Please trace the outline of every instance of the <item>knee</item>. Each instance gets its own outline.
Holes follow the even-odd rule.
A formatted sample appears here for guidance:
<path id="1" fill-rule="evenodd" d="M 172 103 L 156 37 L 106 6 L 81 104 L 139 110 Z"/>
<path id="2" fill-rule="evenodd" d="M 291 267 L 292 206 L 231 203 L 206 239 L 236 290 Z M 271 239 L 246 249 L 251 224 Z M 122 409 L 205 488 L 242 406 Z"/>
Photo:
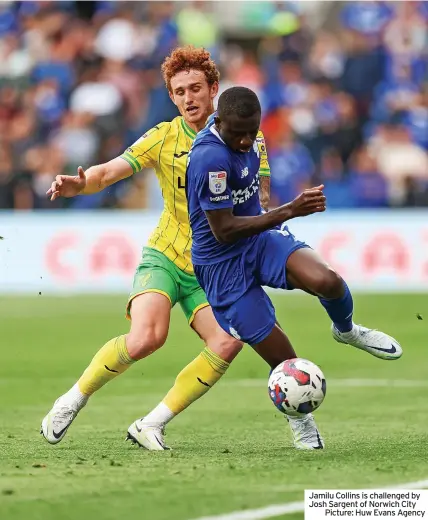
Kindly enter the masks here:
<path id="1" fill-rule="evenodd" d="M 134 360 L 138 360 L 148 356 L 163 346 L 166 340 L 166 334 L 154 326 L 145 328 L 144 332 L 138 334 L 132 331 L 126 336 L 126 343 L 129 354 Z"/>
<path id="2" fill-rule="evenodd" d="M 333 269 L 326 267 L 314 276 L 311 290 L 318 296 L 322 298 L 331 299 L 341 298 L 344 293 L 344 283 L 342 278 Z"/>
<path id="3" fill-rule="evenodd" d="M 242 349 L 243 343 L 222 331 L 218 333 L 211 338 L 206 341 L 207 347 L 225 361 L 230 362 L 237 356 Z"/>

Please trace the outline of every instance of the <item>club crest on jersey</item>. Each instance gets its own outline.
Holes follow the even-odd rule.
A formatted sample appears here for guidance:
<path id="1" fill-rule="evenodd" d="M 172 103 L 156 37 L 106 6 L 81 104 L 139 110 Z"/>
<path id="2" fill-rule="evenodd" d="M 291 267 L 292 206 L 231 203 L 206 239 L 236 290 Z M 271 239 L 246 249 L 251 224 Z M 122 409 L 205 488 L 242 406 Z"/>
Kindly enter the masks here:
<path id="1" fill-rule="evenodd" d="M 256 140 L 258 147 L 259 153 L 261 154 L 265 154 L 266 152 L 266 148 L 264 143 L 264 139 L 261 137 L 257 137 Z"/>
<path id="2" fill-rule="evenodd" d="M 227 175 L 225 171 L 219 172 L 209 172 L 209 188 L 212 193 L 217 195 L 222 194 L 226 190 L 227 182 Z"/>

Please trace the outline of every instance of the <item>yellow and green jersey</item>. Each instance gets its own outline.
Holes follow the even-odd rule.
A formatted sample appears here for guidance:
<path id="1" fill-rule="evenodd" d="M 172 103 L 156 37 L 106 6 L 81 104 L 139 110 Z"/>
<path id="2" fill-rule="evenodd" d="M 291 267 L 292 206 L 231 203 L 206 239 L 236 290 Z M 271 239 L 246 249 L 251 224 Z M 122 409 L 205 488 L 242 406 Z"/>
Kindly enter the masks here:
<path id="1" fill-rule="evenodd" d="M 145 168 L 154 168 L 159 181 L 164 201 L 164 208 L 157 227 L 149 238 L 148 246 L 161 252 L 179 268 L 188 273 L 193 274 L 193 267 L 191 261 L 191 230 L 188 215 L 185 188 L 185 180 L 187 156 L 196 134 L 186 123 L 180 115 L 172 121 L 160 123 L 147 132 L 120 156 L 129 163 L 135 174 Z M 260 131 L 257 138 L 261 158 L 259 174 L 266 176 L 271 175 L 263 135 Z"/>

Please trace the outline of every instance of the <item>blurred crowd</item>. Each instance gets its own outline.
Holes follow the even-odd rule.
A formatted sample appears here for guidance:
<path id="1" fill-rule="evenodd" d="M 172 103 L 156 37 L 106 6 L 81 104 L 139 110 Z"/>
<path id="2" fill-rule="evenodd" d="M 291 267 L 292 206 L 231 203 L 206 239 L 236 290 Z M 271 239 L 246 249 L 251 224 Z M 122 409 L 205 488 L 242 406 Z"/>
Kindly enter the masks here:
<path id="1" fill-rule="evenodd" d="M 137 175 L 93 196 L 50 202 L 44 195 L 56 173 L 74 173 L 80 164 L 85 168 L 117 156 L 139 136 L 160 121 L 172 119 L 178 114 L 163 84 L 159 69 L 165 56 L 177 43 L 208 47 L 221 68 L 221 90 L 233 85 L 247 85 L 259 94 L 263 109 L 262 127 L 266 137 L 272 173 L 272 206 L 285 202 L 309 185 L 324 183 L 329 207 L 363 208 L 428 206 L 428 2 L 323 2 L 324 22 L 316 26 L 303 2 L 238 2 L 233 6 L 236 23 L 232 28 L 222 23 L 217 2 L 144 2 L 4 1 L 0 3 L 0 209 L 95 208 L 138 208 L 159 206 L 159 194 L 151 188 L 151 173 Z"/>

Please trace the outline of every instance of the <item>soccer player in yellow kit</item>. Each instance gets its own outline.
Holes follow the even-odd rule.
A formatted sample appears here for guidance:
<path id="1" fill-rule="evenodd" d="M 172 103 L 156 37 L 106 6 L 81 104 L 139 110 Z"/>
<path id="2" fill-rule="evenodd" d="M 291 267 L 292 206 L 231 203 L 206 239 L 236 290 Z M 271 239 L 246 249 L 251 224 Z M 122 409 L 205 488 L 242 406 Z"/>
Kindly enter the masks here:
<path id="1" fill-rule="evenodd" d="M 171 308 L 178 302 L 181 306 L 189 324 L 207 345 L 202 353 L 180 372 L 174 385 L 159 405 L 146 416 L 134 422 L 128 429 L 128 437 L 149 450 L 167 450 L 163 437 L 164 427 L 171 419 L 204 394 L 220 379 L 242 347 L 242 343 L 224 332 L 216 322 L 205 296 L 194 275 L 190 257 L 191 236 L 185 191 L 185 177 L 187 156 L 196 133 L 201 130 L 214 110 L 213 102 L 218 92 L 219 73 L 208 52 L 202 48 L 184 47 L 175 49 L 162 65 L 162 72 L 171 98 L 182 115 L 169 122 L 160 123 L 146 133 L 120 156 L 104 164 L 93 166 L 85 171 L 79 167 L 77 176 L 58 175 L 48 192 L 52 201 L 60 196 L 69 197 L 99 192 L 114 183 L 150 167 L 155 169 L 163 194 L 164 208 L 158 225 L 144 248 L 141 261 L 137 268 L 126 312 L 128 318 L 132 319 L 129 333 L 109 340 L 97 353 L 76 384 L 65 394 L 59 397 L 42 422 L 42 433 L 48 442 L 54 444 L 61 441 L 73 421 L 90 396 L 108 382 L 124 372 L 136 361 L 148 356 L 163 345 L 168 335 Z M 260 132 L 258 143 L 261 156 L 261 205 L 266 207 L 269 199 L 269 167 L 263 137 Z M 285 353 L 258 352 L 273 367 L 287 357 Z M 302 445 L 301 425 L 295 428 L 291 425 L 296 446 L 314 449 L 312 445 Z"/>

